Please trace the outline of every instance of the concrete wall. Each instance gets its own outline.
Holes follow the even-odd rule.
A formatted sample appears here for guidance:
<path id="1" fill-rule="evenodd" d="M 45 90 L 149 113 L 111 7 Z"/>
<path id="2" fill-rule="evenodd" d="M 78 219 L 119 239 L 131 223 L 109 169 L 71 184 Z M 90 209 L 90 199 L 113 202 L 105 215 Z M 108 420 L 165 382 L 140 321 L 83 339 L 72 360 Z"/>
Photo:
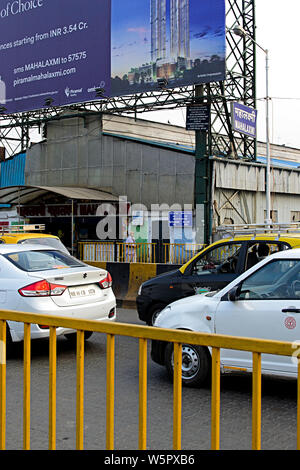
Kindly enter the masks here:
<path id="1" fill-rule="evenodd" d="M 102 126 L 101 119 L 96 116 L 83 117 L 75 117 L 49 123 L 47 127 L 47 141 L 34 145 L 28 150 L 25 173 L 25 181 L 26 185 L 51 186 L 78 186 L 101 189 L 117 196 L 126 195 L 128 200 L 133 203 L 141 203 L 148 207 L 152 204 L 165 203 L 171 205 L 175 203 L 180 204 L 191 204 L 193 200 L 193 186 L 191 182 L 194 178 L 194 156 L 187 152 L 177 151 L 149 144 L 102 134 Z"/>

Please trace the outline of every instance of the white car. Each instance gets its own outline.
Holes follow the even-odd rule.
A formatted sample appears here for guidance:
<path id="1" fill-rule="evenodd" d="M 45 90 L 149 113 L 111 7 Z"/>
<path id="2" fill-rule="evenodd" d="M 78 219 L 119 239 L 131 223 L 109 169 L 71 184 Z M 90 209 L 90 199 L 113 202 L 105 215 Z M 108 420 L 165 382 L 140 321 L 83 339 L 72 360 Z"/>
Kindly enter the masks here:
<path id="1" fill-rule="evenodd" d="M 266 258 L 237 278 L 227 286 L 218 292 L 198 295 L 179 300 L 166 307 L 159 315 L 155 323 L 156 327 L 187 330 L 243 337 L 249 337 L 292 342 L 295 349 L 291 351 L 291 356 L 281 356 L 262 354 L 262 373 L 273 375 L 297 378 L 297 360 L 300 349 L 300 249 L 291 249 L 274 254 Z M 210 348 L 196 346 L 184 344 L 182 356 L 182 380 L 185 385 L 200 386 L 206 382 L 209 376 L 211 360 Z M 252 354 L 249 352 L 225 349 L 221 349 L 221 372 L 237 370 L 252 371 Z M 151 352 L 152 359 L 159 364 L 166 366 L 168 373 L 173 374 L 173 344 L 153 340 Z"/>
<path id="2" fill-rule="evenodd" d="M 36 245 L 5 244 L 0 246 L 0 309 L 19 311 L 42 314 L 67 316 L 92 320 L 116 321 L 116 300 L 112 288 L 112 279 L 109 273 L 105 270 L 90 266 L 61 251 L 49 247 Z M 7 321 L 8 338 L 8 343 L 22 341 L 24 337 L 23 328 L 23 323 Z M 49 337 L 49 327 L 40 325 L 31 325 L 31 339 Z M 61 328 L 57 328 L 57 335 L 64 335 L 71 340 L 75 336 L 74 331 Z M 86 338 L 92 334 L 87 333 Z"/>

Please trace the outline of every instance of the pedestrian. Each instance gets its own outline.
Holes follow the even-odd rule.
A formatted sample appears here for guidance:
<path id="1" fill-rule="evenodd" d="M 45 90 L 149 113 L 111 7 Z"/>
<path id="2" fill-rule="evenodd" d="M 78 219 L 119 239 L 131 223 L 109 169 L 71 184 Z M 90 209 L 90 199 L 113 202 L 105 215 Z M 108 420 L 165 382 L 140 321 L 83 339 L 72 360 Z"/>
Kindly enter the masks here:
<path id="1" fill-rule="evenodd" d="M 127 237 L 125 242 L 126 250 L 126 262 L 135 262 L 136 256 L 136 248 L 134 234 L 133 232 L 130 232 Z"/>

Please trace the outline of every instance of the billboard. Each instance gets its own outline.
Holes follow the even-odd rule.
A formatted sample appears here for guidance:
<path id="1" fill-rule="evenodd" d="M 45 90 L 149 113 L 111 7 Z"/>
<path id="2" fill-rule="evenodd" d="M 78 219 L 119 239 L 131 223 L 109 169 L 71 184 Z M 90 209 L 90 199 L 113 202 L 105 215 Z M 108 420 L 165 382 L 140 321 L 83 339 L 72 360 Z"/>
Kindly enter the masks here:
<path id="1" fill-rule="evenodd" d="M 110 18 L 111 0 L 51 0 L 0 0 L 0 106 L 4 107 L 7 113 L 19 112 L 43 108 L 46 101 L 54 106 L 58 106 L 87 101 L 96 100 L 96 88 L 103 88 L 110 94 Z"/>
<path id="2" fill-rule="evenodd" d="M 45 106 L 61 106 L 99 99 L 96 89 L 101 89 L 105 97 L 126 95 L 153 90 L 165 85 L 169 88 L 225 80 L 225 0 L 149 0 L 0 0 L 0 107 L 6 114 L 41 109 Z"/>
<path id="3" fill-rule="evenodd" d="M 225 72 L 226 43 L 225 38 L 225 0 L 169 0 L 112 0 L 111 43 L 112 50 L 111 69 L 112 76 L 111 87 L 111 95 L 117 96 L 155 90 L 165 85 L 169 88 L 225 80 Z"/>

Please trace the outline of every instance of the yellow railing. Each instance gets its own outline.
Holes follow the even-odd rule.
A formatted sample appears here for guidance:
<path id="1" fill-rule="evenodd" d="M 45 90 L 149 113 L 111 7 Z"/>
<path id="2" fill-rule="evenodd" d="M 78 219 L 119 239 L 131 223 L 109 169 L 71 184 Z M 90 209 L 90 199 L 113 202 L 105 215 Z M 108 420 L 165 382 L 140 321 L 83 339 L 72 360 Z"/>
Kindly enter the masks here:
<path id="1" fill-rule="evenodd" d="M 186 263 L 188 261 L 201 250 L 205 248 L 206 245 L 202 244 L 180 243 L 163 243 L 164 254 L 163 263 L 182 264 Z"/>
<path id="2" fill-rule="evenodd" d="M 202 244 L 168 243 L 163 242 L 161 252 L 157 243 L 136 243 L 132 244 L 124 242 L 102 242 L 88 241 L 86 242 L 79 242 L 78 247 L 79 252 L 78 255 L 80 260 L 87 262 L 126 262 L 149 263 L 161 263 L 182 264 L 186 262 L 198 252 L 206 246 Z"/>
<path id="3" fill-rule="evenodd" d="M 119 335 L 138 338 L 139 342 L 139 425 L 138 450 L 147 450 L 147 341 L 153 339 L 174 343 L 173 419 L 173 450 L 181 450 L 181 422 L 182 400 L 181 368 L 182 362 L 182 344 L 192 344 L 211 347 L 212 355 L 211 414 L 211 449 L 218 450 L 220 446 L 220 348 L 250 351 L 253 355 L 252 420 L 252 448 L 256 450 L 261 449 L 261 353 L 289 356 L 293 355 L 292 343 L 267 340 L 232 337 L 223 335 L 208 334 L 179 330 L 172 330 L 129 324 L 93 321 L 9 311 L 2 310 L 0 314 L 0 450 L 5 449 L 6 443 L 6 320 L 24 322 L 24 372 L 23 395 L 23 448 L 27 451 L 30 447 L 30 384 L 31 348 L 30 327 L 32 323 L 49 325 L 50 330 L 49 349 L 49 450 L 56 449 L 56 327 L 77 329 L 77 350 L 76 417 L 76 449 L 80 450 L 84 449 L 84 331 L 94 331 L 107 334 L 106 441 L 106 450 L 114 450 L 114 440 L 115 336 Z M 300 449 L 300 369 L 298 364 L 297 411 L 297 448 Z"/>

